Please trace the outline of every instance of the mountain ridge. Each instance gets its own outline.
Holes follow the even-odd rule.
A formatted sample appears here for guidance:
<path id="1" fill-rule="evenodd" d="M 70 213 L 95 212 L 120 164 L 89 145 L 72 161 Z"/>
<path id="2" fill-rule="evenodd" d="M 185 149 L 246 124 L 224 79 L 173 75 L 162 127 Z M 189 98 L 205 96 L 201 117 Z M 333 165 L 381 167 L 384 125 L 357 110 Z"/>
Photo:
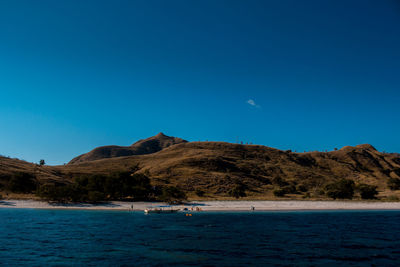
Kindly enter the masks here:
<path id="1" fill-rule="evenodd" d="M 138 141 L 129 146 L 119 146 L 113 145 L 97 147 L 89 152 L 78 156 L 72 159 L 68 164 L 75 164 L 83 162 L 92 161 L 101 159 L 105 158 L 109 158 L 138 155 L 149 154 L 157 152 L 165 148 L 176 144 L 188 142 L 180 138 L 167 136 L 161 132 L 156 135 L 145 139 L 143 139 Z"/>
<path id="2" fill-rule="evenodd" d="M 78 161 L 74 163 L 60 166 L 41 166 L 23 161 L 0 157 L 0 188 L 15 172 L 28 172 L 35 176 L 39 184 L 48 183 L 70 183 L 74 178 L 82 175 L 105 174 L 128 171 L 134 173 L 142 173 L 149 177 L 153 185 L 158 186 L 170 185 L 179 187 L 191 197 L 196 197 L 195 191 L 204 191 L 207 197 L 222 199 L 228 197 L 232 187 L 238 184 L 245 184 L 247 194 L 250 198 L 277 199 L 273 194 L 274 190 L 287 186 L 300 189 L 293 190 L 286 196 L 296 199 L 310 197 L 314 199 L 325 198 L 323 191 L 327 184 L 343 179 L 353 180 L 357 184 L 370 184 L 378 187 L 379 197 L 388 198 L 393 195 L 400 198 L 400 191 L 389 190 L 387 182 L 391 179 L 400 179 L 400 154 L 379 152 L 372 145 L 364 144 L 353 146 L 346 146 L 337 150 L 326 152 L 308 152 L 300 153 L 258 145 L 246 145 L 221 142 L 188 142 L 182 139 L 160 134 L 137 142 L 128 147 L 133 147 L 139 151 L 136 155 L 120 155 L 116 157 L 103 157 L 98 159 Z"/>

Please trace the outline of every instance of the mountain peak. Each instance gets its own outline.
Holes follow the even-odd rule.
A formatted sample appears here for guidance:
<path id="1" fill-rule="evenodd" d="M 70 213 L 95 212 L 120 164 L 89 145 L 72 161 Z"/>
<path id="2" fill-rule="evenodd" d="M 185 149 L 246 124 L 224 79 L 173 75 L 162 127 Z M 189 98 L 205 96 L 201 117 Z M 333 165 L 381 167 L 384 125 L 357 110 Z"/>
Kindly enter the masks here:
<path id="1" fill-rule="evenodd" d="M 153 137 L 168 137 L 162 132 L 159 133 Z"/>

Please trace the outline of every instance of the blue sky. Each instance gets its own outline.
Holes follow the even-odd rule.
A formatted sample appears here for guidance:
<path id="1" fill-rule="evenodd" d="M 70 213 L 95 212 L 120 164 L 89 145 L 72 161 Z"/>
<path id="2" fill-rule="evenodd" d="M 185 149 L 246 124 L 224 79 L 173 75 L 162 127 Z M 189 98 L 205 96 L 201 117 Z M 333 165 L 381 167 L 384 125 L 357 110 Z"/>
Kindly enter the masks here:
<path id="1" fill-rule="evenodd" d="M 400 3 L 395 0 L 373 1 L 318 1 L 277 0 L 273 1 L 66 1 L 0 1 L 0 154 L 36 162 L 43 158 L 50 164 L 61 164 L 97 146 L 111 144 L 126 145 L 161 132 L 193 141 L 204 140 L 235 142 L 239 140 L 283 149 L 304 150 L 323 150 L 369 142 L 381 151 L 400 152 L 399 101 L 400 97 Z"/>

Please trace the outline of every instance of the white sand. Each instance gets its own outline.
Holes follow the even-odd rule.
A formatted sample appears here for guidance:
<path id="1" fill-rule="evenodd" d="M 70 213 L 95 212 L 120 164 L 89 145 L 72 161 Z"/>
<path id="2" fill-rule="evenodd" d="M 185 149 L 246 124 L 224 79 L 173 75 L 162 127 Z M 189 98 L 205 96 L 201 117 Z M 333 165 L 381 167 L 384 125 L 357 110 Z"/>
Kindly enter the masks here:
<path id="1" fill-rule="evenodd" d="M 258 211 L 300 210 L 400 210 L 400 202 L 378 202 L 356 201 L 205 201 L 203 202 L 192 202 L 185 205 L 177 205 L 176 207 L 181 209 L 185 208 L 198 207 L 205 211 L 249 211 L 253 207 Z M 115 201 L 102 204 L 54 204 L 42 201 L 26 200 L 2 200 L 0 203 L 0 208 L 17 208 L 40 209 L 77 209 L 100 210 L 120 210 L 129 211 L 133 206 L 133 210 L 143 210 L 148 206 L 166 205 L 162 203 L 140 202 L 121 202 Z"/>

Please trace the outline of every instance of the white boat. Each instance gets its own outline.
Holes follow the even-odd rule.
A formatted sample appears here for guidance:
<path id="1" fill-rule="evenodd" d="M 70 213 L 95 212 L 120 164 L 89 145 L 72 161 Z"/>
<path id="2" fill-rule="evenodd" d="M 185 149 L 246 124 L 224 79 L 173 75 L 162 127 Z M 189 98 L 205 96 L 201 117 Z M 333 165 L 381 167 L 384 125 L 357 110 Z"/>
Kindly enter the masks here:
<path id="1" fill-rule="evenodd" d="M 154 213 L 159 213 L 157 214 L 164 213 L 175 213 L 179 211 L 181 209 L 175 209 L 171 206 L 153 206 L 145 209 L 144 212 L 145 214 Z"/>

